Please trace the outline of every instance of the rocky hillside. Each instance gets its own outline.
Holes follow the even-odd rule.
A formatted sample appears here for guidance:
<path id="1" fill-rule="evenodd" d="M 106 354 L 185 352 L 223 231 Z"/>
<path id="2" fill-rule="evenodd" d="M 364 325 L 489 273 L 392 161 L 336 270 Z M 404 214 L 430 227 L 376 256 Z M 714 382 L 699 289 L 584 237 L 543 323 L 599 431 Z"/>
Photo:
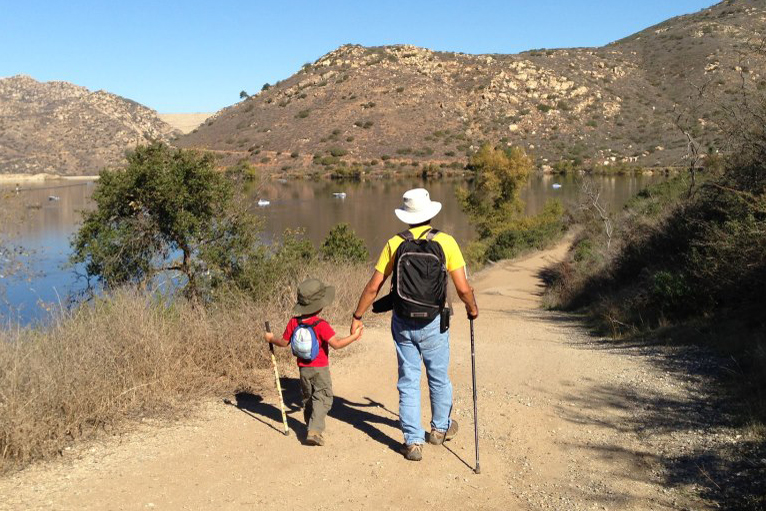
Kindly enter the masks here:
<path id="1" fill-rule="evenodd" d="M 744 78 L 747 87 L 765 88 L 763 62 L 752 63 L 750 45 L 760 39 L 766 27 L 766 0 L 728 0 L 697 13 L 675 18 L 602 48 L 540 49 L 513 55 L 473 55 L 439 52 L 407 45 L 379 47 L 344 46 L 303 67 L 291 77 L 217 113 L 195 131 L 179 140 L 178 145 L 219 151 L 228 163 L 244 158 L 271 171 L 320 171 L 358 163 L 370 168 L 419 167 L 429 163 L 461 167 L 469 153 L 483 141 L 521 145 L 534 154 L 541 167 L 571 162 L 577 165 L 618 165 L 622 163 L 646 166 L 683 165 L 687 139 L 676 125 L 679 111 L 690 113 L 682 119 L 685 127 L 711 151 L 726 149 L 713 115 L 735 96 Z M 699 109 L 687 100 L 705 84 L 706 96 Z"/>
<path id="2" fill-rule="evenodd" d="M 0 174 L 22 174 L 45 173 L 68 175 L 94 174 L 105 166 L 121 162 L 126 149 L 151 139 L 166 139 L 174 133 L 172 127 L 159 119 L 154 111 L 135 102 L 103 91 L 92 92 L 85 88 L 65 82 L 39 82 L 27 76 L 18 76 L 0 79 Z"/>

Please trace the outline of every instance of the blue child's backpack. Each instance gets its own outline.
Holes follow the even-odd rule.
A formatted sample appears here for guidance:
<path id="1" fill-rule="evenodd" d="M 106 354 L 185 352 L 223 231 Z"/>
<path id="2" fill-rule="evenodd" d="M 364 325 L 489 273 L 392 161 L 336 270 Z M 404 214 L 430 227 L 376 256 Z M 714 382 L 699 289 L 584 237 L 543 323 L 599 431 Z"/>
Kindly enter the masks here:
<path id="1" fill-rule="evenodd" d="M 319 350 L 319 341 L 316 333 L 314 327 L 324 320 L 319 319 L 313 323 L 305 323 L 298 318 L 298 324 L 291 335 L 290 342 L 292 353 L 297 357 L 307 362 L 311 362 L 317 357 Z"/>

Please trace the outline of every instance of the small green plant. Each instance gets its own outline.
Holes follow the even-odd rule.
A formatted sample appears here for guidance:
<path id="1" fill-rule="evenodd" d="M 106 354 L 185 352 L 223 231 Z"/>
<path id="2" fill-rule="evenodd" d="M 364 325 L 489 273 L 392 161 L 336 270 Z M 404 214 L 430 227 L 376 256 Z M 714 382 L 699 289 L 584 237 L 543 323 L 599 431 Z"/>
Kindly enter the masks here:
<path id="1" fill-rule="evenodd" d="M 304 119 L 305 118 L 309 117 L 310 113 L 310 109 L 305 109 L 300 111 L 296 114 L 296 118 Z"/>
<path id="2" fill-rule="evenodd" d="M 334 157 L 340 157 L 344 156 L 348 154 L 348 151 L 344 149 L 336 147 L 333 147 L 329 149 L 329 153 Z"/>

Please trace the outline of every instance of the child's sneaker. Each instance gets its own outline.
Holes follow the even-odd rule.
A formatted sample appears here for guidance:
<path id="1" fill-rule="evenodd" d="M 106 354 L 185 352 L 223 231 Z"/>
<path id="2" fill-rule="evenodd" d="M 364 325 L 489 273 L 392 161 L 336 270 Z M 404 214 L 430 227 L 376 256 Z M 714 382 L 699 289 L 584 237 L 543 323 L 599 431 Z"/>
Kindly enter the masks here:
<path id="1" fill-rule="evenodd" d="M 321 433 L 312 431 L 309 431 L 306 440 L 306 445 L 317 446 L 324 446 L 324 439 Z"/>
<path id="2" fill-rule="evenodd" d="M 400 453 L 401 452 L 407 460 L 416 461 L 422 460 L 422 444 L 406 444 L 402 446 Z"/>
<path id="3" fill-rule="evenodd" d="M 450 426 L 446 432 L 440 431 L 432 428 L 432 429 L 428 437 L 428 442 L 434 445 L 439 445 L 446 441 L 450 440 L 455 437 L 458 431 L 458 425 L 456 420 L 453 418 L 450 422 Z"/>

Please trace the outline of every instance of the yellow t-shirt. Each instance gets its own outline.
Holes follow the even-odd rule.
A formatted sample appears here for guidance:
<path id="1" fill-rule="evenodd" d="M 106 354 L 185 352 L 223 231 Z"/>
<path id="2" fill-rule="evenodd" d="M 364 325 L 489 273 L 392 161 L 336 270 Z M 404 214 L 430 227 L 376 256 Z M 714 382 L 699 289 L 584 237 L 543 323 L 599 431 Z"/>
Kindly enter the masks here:
<path id="1" fill-rule="evenodd" d="M 454 238 L 448 234 L 440 231 L 434 236 L 433 240 L 439 243 L 444 251 L 446 262 L 446 268 L 449 273 L 465 266 L 465 262 L 459 247 Z M 399 246 L 404 240 L 400 236 L 396 235 L 388 240 L 382 251 L 377 263 L 375 269 L 387 277 L 392 273 L 394 256 Z M 421 237 L 425 231 L 432 227 L 429 225 L 413 227 L 409 229 L 416 239 Z"/>

